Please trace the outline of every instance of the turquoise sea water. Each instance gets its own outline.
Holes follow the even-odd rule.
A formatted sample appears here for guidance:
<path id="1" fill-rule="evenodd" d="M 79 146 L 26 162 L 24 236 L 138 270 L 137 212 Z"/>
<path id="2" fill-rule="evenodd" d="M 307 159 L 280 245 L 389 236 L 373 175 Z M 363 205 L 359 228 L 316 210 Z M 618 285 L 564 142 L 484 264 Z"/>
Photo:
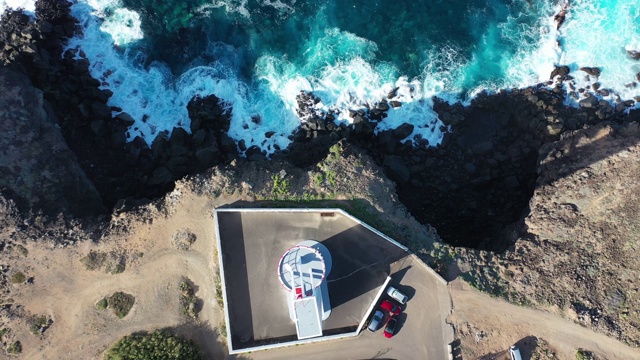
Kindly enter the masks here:
<path id="1" fill-rule="evenodd" d="M 627 56 L 626 50 L 640 50 L 640 11 L 636 0 L 572 0 L 565 23 L 558 31 L 552 17 L 566 5 L 562 2 L 535 0 L 444 1 L 440 0 L 391 1 L 387 0 L 314 1 L 302 0 L 79 0 L 72 13 L 81 20 L 85 35 L 71 40 L 69 47 L 91 60 L 93 75 L 114 92 L 110 104 L 122 108 L 137 120 L 130 132 L 130 137 L 141 136 L 150 143 L 160 131 L 170 131 L 175 125 L 188 128 L 189 122 L 185 106 L 194 95 L 216 94 L 234 108 L 230 136 L 270 152 L 289 143 L 288 137 L 302 121 L 295 114 L 295 96 L 302 90 L 313 90 L 322 100 L 320 108 L 339 112 L 338 121 L 349 121 L 346 110 L 360 108 L 379 100 L 395 87 L 400 87 L 396 99 L 405 104 L 392 112 L 377 128 L 394 128 L 406 121 L 416 126 L 408 141 L 418 134 L 434 144 L 441 140 L 440 122 L 431 107 L 434 94 L 450 101 L 467 101 L 480 91 L 526 86 L 547 80 L 554 65 L 569 65 L 580 87 L 597 81 L 614 92 L 605 100 L 627 99 L 640 95 L 640 86 L 630 87 L 640 69 L 640 63 Z M 603 69 L 600 79 L 590 78 L 577 69 L 583 66 L 597 66 Z M 28 8 L 33 0 L 0 0 L 0 7 L 22 5 Z M 268 138 L 263 135 L 273 130 L 278 135 Z M 257 123 L 250 120 L 257 116 L 262 120 Z"/>

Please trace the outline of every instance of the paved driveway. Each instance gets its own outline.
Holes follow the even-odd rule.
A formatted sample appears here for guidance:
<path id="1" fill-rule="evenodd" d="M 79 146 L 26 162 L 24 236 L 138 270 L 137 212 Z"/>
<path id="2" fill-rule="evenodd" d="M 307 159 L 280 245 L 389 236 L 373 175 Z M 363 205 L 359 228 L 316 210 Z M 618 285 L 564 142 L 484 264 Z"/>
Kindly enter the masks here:
<path id="1" fill-rule="evenodd" d="M 410 297 L 395 336 L 390 339 L 385 339 L 380 329 L 375 334 L 365 330 L 357 338 L 330 341 L 258 352 L 244 355 L 249 358 L 258 360 L 283 359 L 327 360 L 332 359 L 362 359 L 443 360 L 448 359 L 447 344 L 453 341 L 453 329 L 444 322 L 451 309 L 451 300 L 447 286 L 414 256 L 410 256 L 403 262 L 399 262 L 393 265 L 392 283 Z"/>

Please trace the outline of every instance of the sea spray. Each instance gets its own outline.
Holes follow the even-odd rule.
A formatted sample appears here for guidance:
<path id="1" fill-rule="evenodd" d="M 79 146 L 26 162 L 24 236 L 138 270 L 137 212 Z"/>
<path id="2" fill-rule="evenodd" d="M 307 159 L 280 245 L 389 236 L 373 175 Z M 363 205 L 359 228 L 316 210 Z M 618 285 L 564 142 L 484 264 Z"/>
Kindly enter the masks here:
<path id="1" fill-rule="evenodd" d="M 136 121 L 129 131 L 129 140 L 139 135 L 149 143 L 161 132 L 170 132 L 176 125 L 189 129 L 186 105 L 193 96 L 215 94 L 232 108 L 230 136 L 248 146 L 257 145 L 269 153 L 286 146 L 300 122 L 296 115 L 296 97 L 300 91 L 313 91 L 321 100 L 317 107 L 336 114 L 337 121 L 350 122 L 348 111 L 373 106 L 398 87 L 393 100 L 403 104 L 398 108 L 392 108 L 378 125 L 378 130 L 390 129 L 406 122 L 414 124 L 414 133 L 405 140 L 412 140 L 419 134 L 434 146 L 441 139 L 443 126 L 432 109 L 431 97 L 437 96 L 450 102 L 461 101 L 465 104 L 480 92 L 528 86 L 547 81 L 555 65 L 569 65 L 577 87 L 586 88 L 597 82 L 612 95 L 603 98 L 613 102 L 640 96 L 640 86 L 633 86 L 640 64 L 625 53 L 640 48 L 640 11 L 633 0 L 572 0 L 563 25 L 558 29 L 554 17 L 566 4 L 539 0 L 493 1 L 486 3 L 418 0 L 400 3 L 385 1 L 316 2 L 303 0 L 257 1 L 236 0 L 186 1 L 175 6 L 142 0 L 79 0 L 72 10 L 83 26 L 83 34 L 71 40 L 67 46 L 90 59 L 92 75 L 115 93 L 108 103 L 130 113 Z M 33 1 L 0 0 L 0 8 L 20 6 L 33 10 Z M 601 76 L 595 77 L 578 70 L 585 65 L 602 69 Z M 264 134 L 271 131 L 277 134 L 268 138 Z"/>

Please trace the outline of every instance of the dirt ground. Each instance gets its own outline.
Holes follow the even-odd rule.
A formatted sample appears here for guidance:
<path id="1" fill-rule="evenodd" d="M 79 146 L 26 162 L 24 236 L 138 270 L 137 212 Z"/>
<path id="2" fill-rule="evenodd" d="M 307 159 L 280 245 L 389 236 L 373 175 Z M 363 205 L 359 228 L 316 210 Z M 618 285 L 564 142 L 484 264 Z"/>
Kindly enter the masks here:
<path id="1" fill-rule="evenodd" d="M 29 255 L 16 254 L 4 259 L 14 271 L 21 271 L 28 277 L 34 277 L 33 284 L 12 285 L 11 297 L 14 303 L 24 305 L 20 311 L 25 313 L 17 322 L 10 324 L 12 337 L 21 341 L 23 349 L 22 359 L 88 359 L 101 358 L 104 350 L 120 337 L 136 332 L 168 327 L 178 327 L 178 331 L 184 333 L 206 347 L 209 354 L 224 354 L 224 348 L 212 340 L 223 316 L 215 301 L 204 301 L 197 321 L 191 321 L 183 313 L 179 302 L 180 292 L 178 287 L 182 277 L 188 278 L 194 285 L 195 295 L 200 299 L 215 299 L 216 253 L 212 209 L 214 205 L 208 198 L 189 195 L 179 196 L 170 215 L 154 214 L 152 223 L 146 223 L 142 217 L 135 221 L 126 218 L 128 232 L 122 236 L 108 238 L 99 243 L 81 242 L 77 246 L 53 249 L 38 242 L 24 243 Z M 127 259 L 125 272 L 118 274 L 107 273 L 103 270 L 87 270 L 80 260 L 91 251 L 124 253 Z M 102 298 L 120 290 L 135 296 L 135 304 L 127 316 L 119 320 L 109 309 L 97 310 L 96 303 Z M 54 322 L 42 335 L 30 334 L 27 319 L 29 315 L 49 315 Z M 178 250 L 172 237 L 180 229 L 187 229 L 196 236 L 195 242 L 186 250 Z"/>
<path id="2" fill-rule="evenodd" d="M 49 229 L 34 238 L 21 234 L 19 219 L 0 198 L 0 284 L 0 329 L 10 329 L 1 335 L 4 348 L 18 339 L 22 345 L 22 354 L 15 356 L 0 350 L 0 359 L 100 359 L 107 348 L 121 337 L 136 332 L 168 327 L 196 341 L 208 358 L 230 358 L 217 332 L 224 318 L 216 299 L 217 258 L 213 222 L 213 209 L 224 204 L 240 204 L 258 200 L 267 200 L 272 192 L 273 176 L 277 174 L 290 182 L 287 189 L 290 194 L 333 194 L 334 200 L 359 199 L 358 204 L 367 204 L 375 216 L 364 220 L 389 231 L 394 238 L 408 245 L 420 256 L 449 257 L 447 247 L 434 242 L 438 238 L 433 230 L 416 222 L 397 199 L 393 185 L 367 157 L 345 150 L 340 159 L 334 159 L 322 170 L 305 171 L 288 168 L 282 173 L 282 165 L 265 163 L 266 168 L 250 163 L 216 170 L 203 176 L 178 182 L 174 191 L 161 200 L 129 211 L 118 210 L 113 214 L 108 229 L 97 243 L 86 239 L 64 247 L 52 239 L 62 232 L 74 232 L 73 228 Z M 507 359 L 506 349 L 514 343 L 522 348 L 526 359 L 574 359 L 577 348 L 585 348 L 603 359 L 640 359 L 640 352 L 610 337 L 581 326 L 564 317 L 556 308 L 551 307 L 546 311 L 513 305 L 479 292 L 460 280 L 455 280 L 450 287 L 454 309 L 449 318 L 459 342 L 454 343 L 454 353 L 464 360 L 485 359 Z M 119 320 L 109 309 L 98 310 L 95 303 L 118 290 L 135 296 L 135 304 L 128 315 Z M 182 313 L 179 284 L 184 276 L 192 283 L 201 308 L 197 321 Z M 115 274 L 106 272 L 107 264 L 96 270 L 88 270 L 80 260 L 92 251 L 107 254 L 108 262 L 114 259 L 124 261 L 125 271 Z M 43 333 L 35 335 L 30 332 L 30 319 L 39 315 L 49 316 L 53 322 Z M 313 179 L 319 171 L 347 174 L 332 184 L 319 184 Z M 33 283 L 12 284 L 11 278 L 17 271 L 32 279 Z M 195 235 L 175 240 L 176 233 Z M 353 169 L 354 163 L 359 163 L 356 175 Z M 192 245 L 184 239 L 195 239 Z M 332 204 L 319 201 L 324 207 Z"/>
<path id="3" fill-rule="evenodd" d="M 520 348 L 524 359 L 561 359 L 574 360 L 577 349 L 587 349 L 601 358 L 612 360 L 617 359 L 621 360 L 640 359 L 640 350 L 634 349 L 615 339 L 596 332 L 552 313 L 511 304 L 503 300 L 491 297 L 480 292 L 461 280 L 455 280 L 450 285 L 454 309 L 449 321 L 454 325 L 456 338 L 461 341 L 462 359 L 469 360 L 477 359 L 490 360 L 510 360 L 507 349 L 514 344 Z"/>

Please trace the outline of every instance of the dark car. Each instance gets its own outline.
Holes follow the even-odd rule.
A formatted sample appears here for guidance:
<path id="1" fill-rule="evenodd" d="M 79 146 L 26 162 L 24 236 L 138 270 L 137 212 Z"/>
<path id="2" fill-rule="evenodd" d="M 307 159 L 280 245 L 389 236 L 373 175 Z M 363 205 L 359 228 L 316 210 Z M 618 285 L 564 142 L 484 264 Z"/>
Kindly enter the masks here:
<path id="1" fill-rule="evenodd" d="M 368 331 L 374 332 L 378 329 L 379 325 L 382 321 L 384 317 L 384 315 L 381 311 L 377 310 L 376 310 L 374 314 L 368 327 Z"/>
<path id="2" fill-rule="evenodd" d="M 395 316 L 391 316 L 388 320 L 384 330 L 384 336 L 387 338 L 391 338 L 394 334 L 397 323 L 397 319 Z"/>
<path id="3" fill-rule="evenodd" d="M 401 313 L 402 311 L 401 307 L 395 304 L 388 300 L 383 300 L 380 306 L 383 309 L 391 313 L 391 315 L 397 315 Z"/>

